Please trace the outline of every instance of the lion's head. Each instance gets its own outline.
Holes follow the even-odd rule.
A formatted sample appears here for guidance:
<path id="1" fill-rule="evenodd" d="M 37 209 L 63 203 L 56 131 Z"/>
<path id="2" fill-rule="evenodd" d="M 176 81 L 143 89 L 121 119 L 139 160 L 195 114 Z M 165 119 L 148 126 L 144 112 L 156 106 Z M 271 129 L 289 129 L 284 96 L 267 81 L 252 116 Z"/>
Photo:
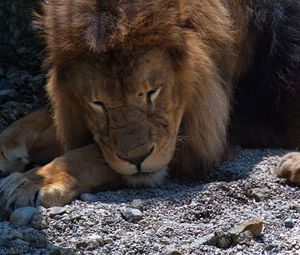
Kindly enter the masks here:
<path id="1" fill-rule="evenodd" d="M 210 165 L 220 157 L 226 135 L 226 126 L 228 115 L 228 101 L 226 97 L 227 90 L 223 85 L 221 76 L 215 62 L 211 60 L 213 53 L 204 42 L 205 33 L 196 34 L 191 20 L 186 17 L 194 11 L 186 8 L 182 1 L 161 0 L 151 1 L 100 1 L 96 0 L 86 1 L 74 0 L 69 7 L 67 1 L 53 0 L 47 4 L 44 15 L 39 19 L 39 24 L 46 36 L 48 55 L 46 62 L 50 67 L 48 91 L 54 110 L 54 116 L 59 137 L 67 151 L 86 144 L 90 136 L 99 146 L 108 164 L 116 171 L 134 181 L 140 182 L 146 178 L 149 184 L 160 178 L 170 161 L 184 164 L 186 169 Z M 226 49 L 226 34 L 214 41 L 211 40 L 212 46 Z M 183 146 L 175 146 L 179 140 Z M 202 22 L 198 19 L 194 22 Z"/>

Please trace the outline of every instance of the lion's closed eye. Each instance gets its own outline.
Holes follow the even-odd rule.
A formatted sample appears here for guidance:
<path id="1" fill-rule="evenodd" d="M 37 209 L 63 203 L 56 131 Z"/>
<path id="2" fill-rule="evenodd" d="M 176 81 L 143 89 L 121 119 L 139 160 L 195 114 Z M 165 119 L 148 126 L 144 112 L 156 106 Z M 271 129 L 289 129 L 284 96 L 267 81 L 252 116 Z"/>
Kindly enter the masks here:
<path id="1" fill-rule="evenodd" d="M 90 103 L 88 104 L 95 110 L 101 112 L 105 112 L 105 106 L 103 102 L 101 101 L 93 100 L 95 101 L 93 101 Z"/>
<path id="2" fill-rule="evenodd" d="M 161 87 L 159 87 L 155 89 L 151 89 L 147 94 L 147 104 L 152 106 L 152 105 L 158 97 L 161 91 Z"/>

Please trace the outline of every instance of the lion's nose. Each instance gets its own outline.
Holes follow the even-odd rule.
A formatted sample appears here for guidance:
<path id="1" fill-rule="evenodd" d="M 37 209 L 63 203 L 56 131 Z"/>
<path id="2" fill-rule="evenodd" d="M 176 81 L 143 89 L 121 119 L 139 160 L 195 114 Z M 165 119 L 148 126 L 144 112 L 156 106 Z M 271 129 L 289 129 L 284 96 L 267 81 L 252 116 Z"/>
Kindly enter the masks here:
<path id="1" fill-rule="evenodd" d="M 137 168 L 140 172 L 141 168 L 141 165 L 145 159 L 151 155 L 154 149 L 154 145 L 152 148 L 145 153 L 145 151 L 143 154 L 136 156 L 136 155 L 133 157 L 126 156 L 122 156 L 118 155 L 119 158 L 123 160 L 131 163 L 132 164 L 136 165 Z"/>

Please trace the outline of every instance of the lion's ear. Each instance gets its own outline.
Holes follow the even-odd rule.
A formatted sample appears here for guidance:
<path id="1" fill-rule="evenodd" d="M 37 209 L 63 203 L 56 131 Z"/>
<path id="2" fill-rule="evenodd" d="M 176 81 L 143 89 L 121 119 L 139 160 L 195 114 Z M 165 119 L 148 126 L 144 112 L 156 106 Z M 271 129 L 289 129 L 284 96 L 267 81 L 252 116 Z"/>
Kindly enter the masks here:
<path id="1" fill-rule="evenodd" d="M 82 107 L 72 94 L 70 90 L 67 87 L 58 85 L 56 77 L 51 75 L 47 85 L 47 90 L 50 101 L 53 108 L 54 116 L 53 116 L 57 134 L 59 140 L 63 146 L 64 150 L 67 151 L 81 147 L 91 143 L 91 135 L 87 128 Z"/>

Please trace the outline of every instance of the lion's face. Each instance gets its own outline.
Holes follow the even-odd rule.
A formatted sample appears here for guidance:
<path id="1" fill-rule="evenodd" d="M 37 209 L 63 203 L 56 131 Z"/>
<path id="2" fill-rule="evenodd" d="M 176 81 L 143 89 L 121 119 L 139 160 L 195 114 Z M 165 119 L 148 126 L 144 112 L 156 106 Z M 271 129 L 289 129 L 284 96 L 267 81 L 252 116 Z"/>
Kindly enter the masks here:
<path id="1" fill-rule="evenodd" d="M 143 178 L 152 179 L 161 175 L 166 168 L 174 153 L 177 135 L 185 105 L 181 100 L 181 88 L 176 83 L 176 72 L 169 54 L 163 50 L 157 49 L 136 50 L 134 54 L 129 54 L 125 56 L 120 56 L 116 53 L 105 56 L 98 60 L 85 60 L 72 64 L 73 71 L 69 71 L 69 80 L 75 82 L 69 86 L 76 86 L 76 97 L 81 103 L 89 130 L 100 147 L 107 162 L 118 173 L 128 176 L 134 181 L 138 181 Z"/>

